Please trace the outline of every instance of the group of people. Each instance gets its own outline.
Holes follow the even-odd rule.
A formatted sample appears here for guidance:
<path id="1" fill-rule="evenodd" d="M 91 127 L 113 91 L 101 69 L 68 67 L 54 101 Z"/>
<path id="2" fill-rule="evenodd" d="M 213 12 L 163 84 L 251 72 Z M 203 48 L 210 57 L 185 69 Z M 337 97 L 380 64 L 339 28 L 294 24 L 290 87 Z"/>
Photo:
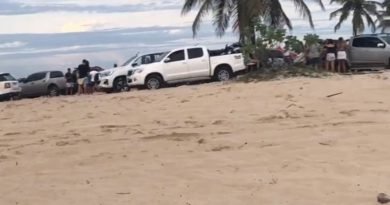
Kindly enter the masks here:
<path id="1" fill-rule="evenodd" d="M 88 61 L 84 59 L 80 65 L 76 68 L 75 67 L 72 73 L 71 68 L 67 68 L 67 73 L 65 74 L 66 86 L 66 94 L 68 95 L 72 95 L 76 93 L 76 91 L 79 95 L 84 94 L 93 94 L 99 82 L 99 76 L 97 71 L 95 70 L 91 70 L 90 66 Z"/>
<path id="2" fill-rule="evenodd" d="M 333 72 L 338 72 L 342 73 L 347 72 L 348 66 L 347 55 L 348 43 L 344 39 L 340 37 L 337 41 L 329 39 L 322 43 L 322 42 L 313 43 L 309 45 L 306 45 L 305 54 L 306 61 L 306 65 L 312 66 L 316 69 L 323 67 L 326 71 Z"/>

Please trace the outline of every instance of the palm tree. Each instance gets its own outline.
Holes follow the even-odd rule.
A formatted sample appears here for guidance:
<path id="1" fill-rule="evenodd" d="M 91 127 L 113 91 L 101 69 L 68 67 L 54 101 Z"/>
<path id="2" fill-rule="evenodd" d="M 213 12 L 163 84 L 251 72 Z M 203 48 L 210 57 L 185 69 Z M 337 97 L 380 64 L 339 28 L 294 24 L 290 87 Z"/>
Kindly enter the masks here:
<path id="1" fill-rule="evenodd" d="M 367 23 L 368 27 L 370 27 L 373 33 L 376 29 L 375 22 L 371 16 L 378 16 L 377 10 L 377 6 L 381 6 L 381 3 L 375 1 L 359 0 L 331 0 L 330 4 L 336 2 L 343 6 L 330 14 L 330 20 L 338 16 L 339 16 L 339 20 L 334 29 L 335 32 L 341 28 L 342 23 L 346 21 L 351 14 L 352 16 L 353 35 L 355 36 L 360 33 L 362 33 L 365 29 L 364 18 Z"/>
<path id="2" fill-rule="evenodd" d="M 377 17 L 377 21 L 379 22 L 377 27 L 380 28 L 381 28 L 381 32 L 383 32 L 388 28 L 390 28 L 390 21 L 389 19 L 385 19 L 385 17 L 389 17 L 390 15 L 390 0 L 384 0 L 384 3 L 383 1 L 382 6 L 385 10 L 379 13 Z"/>
<path id="3" fill-rule="evenodd" d="M 290 20 L 284 11 L 281 2 L 278 0 L 185 0 L 182 10 L 182 15 L 185 15 L 195 8 L 199 8 L 198 12 L 192 26 L 194 37 L 196 35 L 202 21 L 202 18 L 210 12 L 213 12 L 213 24 L 216 29 L 217 36 L 222 36 L 225 32 L 231 22 L 233 22 L 232 26 L 234 30 L 240 33 L 240 38 L 242 38 L 245 29 L 254 25 L 253 19 L 260 17 L 265 22 L 272 26 L 285 25 L 290 29 L 292 29 L 292 25 Z M 310 10 L 304 0 L 288 0 L 292 1 L 302 16 L 308 19 L 312 28 L 314 25 Z M 322 0 L 314 0 L 323 7 Z"/>

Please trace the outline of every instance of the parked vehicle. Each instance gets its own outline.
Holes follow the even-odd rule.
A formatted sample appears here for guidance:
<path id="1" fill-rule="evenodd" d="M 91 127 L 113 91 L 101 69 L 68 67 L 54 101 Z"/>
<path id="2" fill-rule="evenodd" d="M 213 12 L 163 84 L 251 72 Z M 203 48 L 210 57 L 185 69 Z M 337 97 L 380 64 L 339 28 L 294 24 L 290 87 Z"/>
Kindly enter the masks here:
<path id="1" fill-rule="evenodd" d="M 66 81 L 63 72 L 59 71 L 46 71 L 42 72 L 38 72 L 30 75 L 26 78 L 21 80 L 21 84 L 22 89 L 21 96 L 24 97 L 36 97 L 48 95 L 49 96 L 57 96 L 64 92 L 66 88 Z"/>
<path id="2" fill-rule="evenodd" d="M 104 91 L 109 92 L 119 92 L 128 90 L 127 79 L 128 74 L 134 69 L 139 66 L 152 63 L 156 61 L 162 53 L 154 53 L 138 56 L 138 54 L 134 56 L 127 61 L 120 67 L 108 69 L 101 72 L 99 72 L 99 79 L 100 81 L 99 88 Z"/>
<path id="3" fill-rule="evenodd" d="M 368 67 L 366 66 L 374 67 L 378 66 L 382 67 L 390 65 L 390 34 L 370 34 L 366 35 L 361 35 L 350 38 L 350 44 L 348 52 L 348 58 L 350 65 L 353 69 L 359 69 L 359 67 Z"/>
<path id="4" fill-rule="evenodd" d="M 156 63 L 140 66 L 135 69 L 128 78 L 129 86 L 143 86 L 149 89 L 160 89 L 166 82 L 167 84 L 212 79 L 223 81 L 229 80 L 233 75 L 239 71 L 242 71 L 246 69 L 243 57 L 241 53 L 235 53 L 229 54 L 229 53 L 209 51 L 205 46 L 196 46 L 194 47 L 189 47 L 176 49 L 162 54 Z"/>
<path id="5" fill-rule="evenodd" d="M 7 100 L 11 99 L 20 95 L 21 89 L 17 80 L 12 76 L 8 73 L 0 73 L 0 100 Z"/>

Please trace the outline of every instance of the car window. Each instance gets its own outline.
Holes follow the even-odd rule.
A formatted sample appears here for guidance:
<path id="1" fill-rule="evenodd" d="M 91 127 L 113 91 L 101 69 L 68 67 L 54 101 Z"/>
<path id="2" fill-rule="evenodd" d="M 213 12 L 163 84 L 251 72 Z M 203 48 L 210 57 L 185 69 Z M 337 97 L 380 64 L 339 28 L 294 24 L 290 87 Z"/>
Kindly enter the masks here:
<path id="1" fill-rule="evenodd" d="M 382 39 L 383 40 L 387 42 L 389 45 L 390 43 L 390 35 L 386 34 L 382 34 L 384 35 L 380 35 L 380 36 Z"/>
<path id="2" fill-rule="evenodd" d="M 64 74 L 60 71 L 53 71 L 55 72 L 50 72 L 50 78 L 63 78 L 64 76 Z"/>
<path id="3" fill-rule="evenodd" d="M 178 50 L 180 51 L 176 51 L 170 54 L 169 57 L 170 61 L 168 62 L 173 62 L 186 60 L 185 59 L 185 55 L 184 50 Z"/>
<path id="4" fill-rule="evenodd" d="M 353 41 L 352 46 L 355 47 L 375 48 L 377 48 L 379 43 L 383 43 L 381 44 L 385 43 L 378 38 L 374 37 L 363 37 L 361 38 L 355 38 Z"/>
<path id="5" fill-rule="evenodd" d="M 28 82 L 41 80 L 45 78 L 46 77 L 46 73 L 37 73 L 33 74 L 29 76 L 28 76 L 27 80 Z"/>
<path id="6" fill-rule="evenodd" d="M 15 77 L 14 79 L 10 74 L 6 73 L 7 74 L 0 74 L 0 82 L 7 81 L 15 81 Z"/>
<path id="7" fill-rule="evenodd" d="M 188 49 L 188 55 L 189 59 L 191 59 L 203 57 L 203 49 L 201 48 L 190 48 L 192 49 Z"/>
<path id="8" fill-rule="evenodd" d="M 148 64 L 152 63 L 152 59 L 150 55 L 145 55 L 147 56 L 143 56 L 142 59 L 142 64 Z"/>

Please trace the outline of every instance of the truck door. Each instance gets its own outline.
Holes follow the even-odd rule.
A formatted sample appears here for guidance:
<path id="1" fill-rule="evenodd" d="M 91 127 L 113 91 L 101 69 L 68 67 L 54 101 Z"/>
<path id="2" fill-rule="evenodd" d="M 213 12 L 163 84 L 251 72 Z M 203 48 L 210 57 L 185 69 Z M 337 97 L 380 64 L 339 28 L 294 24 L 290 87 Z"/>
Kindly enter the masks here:
<path id="1" fill-rule="evenodd" d="M 165 80 L 168 81 L 184 80 L 188 78 L 189 78 L 188 65 L 185 56 L 185 50 L 177 50 L 168 55 L 164 60 L 163 65 L 163 71 L 165 75 Z"/>
<path id="2" fill-rule="evenodd" d="M 189 74 L 191 78 L 208 77 L 210 74 L 210 67 L 209 56 L 205 53 L 203 48 L 199 47 L 200 48 L 191 48 L 187 49 L 188 56 L 188 60 Z"/>
<path id="3" fill-rule="evenodd" d="M 378 38 L 376 37 L 358 37 L 354 39 L 353 40 L 351 50 L 351 59 L 353 64 L 383 64 L 385 63 L 385 59 L 387 60 L 384 55 L 385 53 L 386 55 L 386 49 L 385 51 L 386 44 Z"/>
<path id="4" fill-rule="evenodd" d="M 23 95 L 30 96 L 37 96 L 42 94 L 43 90 L 43 85 L 45 85 L 44 81 L 46 81 L 46 72 L 42 72 L 40 73 L 36 73 L 29 76 L 28 77 L 26 80 L 26 81 L 22 86 L 22 91 Z"/>

